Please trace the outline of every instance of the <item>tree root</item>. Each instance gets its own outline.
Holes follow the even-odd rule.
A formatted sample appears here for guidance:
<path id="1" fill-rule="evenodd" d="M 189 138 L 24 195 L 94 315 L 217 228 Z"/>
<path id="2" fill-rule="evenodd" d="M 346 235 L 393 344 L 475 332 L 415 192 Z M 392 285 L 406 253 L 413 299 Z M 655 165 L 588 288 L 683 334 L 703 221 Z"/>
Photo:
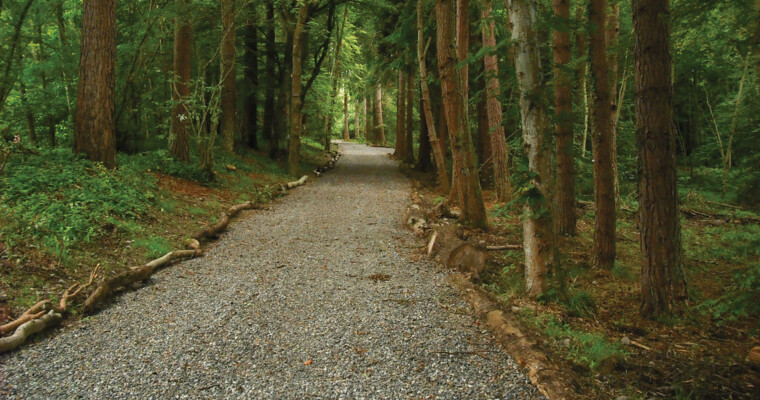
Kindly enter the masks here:
<path id="1" fill-rule="evenodd" d="M 50 310 L 37 319 L 27 321 L 17 328 L 13 335 L 8 337 L 0 338 L 0 354 L 14 349 L 22 345 L 28 337 L 35 333 L 42 331 L 59 323 L 63 318 L 62 314 L 54 310 Z"/>
<path id="2" fill-rule="evenodd" d="M 44 300 L 37 303 L 27 310 L 20 316 L 15 320 L 4 325 L 0 326 L 0 334 L 6 334 L 16 329 L 25 323 L 38 318 L 42 317 L 47 311 L 43 308 L 50 303 L 50 300 Z"/>

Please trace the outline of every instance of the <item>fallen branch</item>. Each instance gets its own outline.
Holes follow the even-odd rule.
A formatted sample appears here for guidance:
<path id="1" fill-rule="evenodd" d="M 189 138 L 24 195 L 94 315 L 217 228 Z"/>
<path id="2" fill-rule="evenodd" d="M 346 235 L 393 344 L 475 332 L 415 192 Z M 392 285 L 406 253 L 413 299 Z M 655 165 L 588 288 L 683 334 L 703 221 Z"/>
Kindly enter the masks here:
<path id="1" fill-rule="evenodd" d="M 229 218 L 226 213 L 222 213 L 217 223 L 213 225 L 208 226 L 193 236 L 193 239 L 200 241 L 204 239 L 211 238 L 215 238 L 224 230 L 225 230 L 229 223 Z"/>
<path id="2" fill-rule="evenodd" d="M 522 250 L 524 246 L 517 244 L 506 244 L 504 245 L 486 246 L 486 250 L 490 251 L 511 250 Z"/>
<path id="3" fill-rule="evenodd" d="M 63 314 L 66 312 L 67 306 L 67 302 L 71 299 L 77 296 L 82 290 L 87 288 L 93 284 L 98 275 L 100 264 L 98 264 L 91 273 L 89 281 L 86 285 L 82 285 L 77 282 L 75 283 L 65 291 L 60 300 L 59 305 L 60 306 L 52 308 L 57 312 Z"/>
<path id="4" fill-rule="evenodd" d="M 305 184 L 306 180 L 308 179 L 308 175 L 303 175 L 299 180 L 291 182 L 289 182 L 283 185 L 284 190 L 289 190 L 302 185 Z"/>
<path id="5" fill-rule="evenodd" d="M 25 323 L 38 318 L 42 317 L 47 311 L 44 309 L 46 304 L 50 303 L 50 300 L 44 300 L 37 303 L 27 310 L 20 316 L 15 320 L 4 325 L 0 326 L 0 334 L 5 334 L 10 332 L 16 329 Z"/>
<path id="6" fill-rule="evenodd" d="M 202 250 L 178 250 L 169 253 L 140 267 L 136 267 L 122 273 L 112 278 L 101 281 L 97 288 L 87 299 L 84 304 L 83 313 L 88 314 L 92 312 L 98 304 L 110 295 L 113 291 L 125 286 L 144 281 L 150 278 L 157 269 L 177 259 L 184 258 L 191 258 L 202 255 Z"/>
<path id="7" fill-rule="evenodd" d="M 427 255 L 430 256 L 434 247 L 438 235 L 437 231 L 434 231 L 433 234 L 432 234 L 427 246 Z"/>
<path id="8" fill-rule="evenodd" d="M 0 353 L 2 353 L 15 349 L 24 343 L 28 337 L 35 333 L 39 332 L 57 324 L 62 320 L 62 315 L 54 310 L 51 310 L 39 318 L 26 322 L 20 326 L 16 330 L 13 335 L 4 338 L 0 338 Z"/>

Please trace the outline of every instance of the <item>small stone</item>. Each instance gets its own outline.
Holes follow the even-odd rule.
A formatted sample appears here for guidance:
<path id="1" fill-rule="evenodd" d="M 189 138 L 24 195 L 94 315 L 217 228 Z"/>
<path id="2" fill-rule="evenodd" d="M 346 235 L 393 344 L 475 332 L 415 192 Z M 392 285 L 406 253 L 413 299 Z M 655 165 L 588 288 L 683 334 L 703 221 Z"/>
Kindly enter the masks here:
<path id="1" fill-rule="evenodd" d="M 626 336 L 625 335 L 622 339 L 621 337 L 620 343 L 627 346 L 628 345 L 632 344 L 631 343 L 630 339 Z"/>
<path id="2" fill-rule="evenodd" d="M 570 347 L 571 343 L 570 339 L 568 338 L 567 338 L 563 340 L 563 346 L 566 347 Z"/>
<path id="3" fill-rule="evenodd" d="M 512 313 L 518 313 L 522 310 L 520 308 L 516 306 L 512 306 L 511 309 Z"/>
<path id="4" fill-rule="evenodd" d="M 750 351 L 746 359 L 751 368 L 760 369 L 760 346 L 754 346 Z"/>

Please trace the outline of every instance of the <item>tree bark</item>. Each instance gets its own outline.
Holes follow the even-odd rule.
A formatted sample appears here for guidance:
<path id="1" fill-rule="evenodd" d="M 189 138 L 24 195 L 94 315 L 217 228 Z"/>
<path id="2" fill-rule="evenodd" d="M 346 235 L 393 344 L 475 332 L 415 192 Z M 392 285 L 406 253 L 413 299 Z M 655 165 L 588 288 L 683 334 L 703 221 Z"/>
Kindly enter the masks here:
<path id="1" fill-rule="evenodd" d="M 373 105 L 374 107 L 374 126 L 373 143 L 377 145 L 384 146 L 386 145 L 386 140 L 384 128 L 383 117 L 382 92 L 382 84 L 378 82 L 375 88 L 375 96 Z"/>
<path id="2" fill-rule="evenodd" d="M 404 154 L 404 159 L 407 164 L 414 164 L 415 162 L 413 143 L 413 119 L 414 97 L 414 73 L 412 69 L 406 75 L 407 77 L 406 92 L 407 97 L 405 102 L 406 108 L 406 120 Z"/>
<path id="3" fill-rule="evenodd" d="M 278 149 L 279 135 L 274 129 L 275 109 L 275 85 L 277 81 L 277 77 L 275 71 L 275 64 L 279 57 L 276 52 L 274 14 L 274 0 L 269 0 L 266 4 L 266 27 L 265 48 L 266 56 L 265 69 L 266 83 L 265 88 L 264 111 L 262 125 L 262 135 L 269 143 L 269 152 L 270 158 L 275 158 Z"/>
<path id="4" fill-rule="evenodd" d="M 225 150 L 231 153 L 234 153 L 234 144 L 237 118 L 236 117 L 237 94 L 236 89 L 235 50 L 235 0 L 221 0 L 222 26 L 221 61 L 220 75 L 221 83 L 221 111 L 220 126 Z"/>
<path id="5" fill-rule="evenodd" d="M 427 80 L 427 73 L 425 60 L 427 47 L 424 44 L 423 21 L 422 8 L 423 0 L 418 0 L 417 9 L 417 25 L 418 35 L 417 48 L 420 80 L 421 96 L 421 105 L 424 115 L 425 125 L 432 148 L 436 165 L 437 176 L 440 190 L 448 192 L 450 188 L 448 173 L 446 166 L 445 154 L 438 138 L 432 111 L 430 95 Z"/>
<path id="6" fill-rule="evenodd" d="M 612 0 L 611 12 L 607 14 L 606 21 L 606 46 L 607 50 L 610 92 L 611 112 L 611 120 L 610 125 L 611 129 L 612 165 L 612 170 L 614 182 L 614 191 L 616 206 L 619 206 L 620 200 L 619 175 L 617 159 L 617 126 L 619 110 L 618 97 L 619 62 L 618 49 L 620 22 L 620 1 Z"/>
<path id="7" fill-rule="evenodd" d="M 634 54 L 635 80 L 636 135 L 639 158 L 640 241 L 642 253 L 640 282 L 642 294 L 641 313 L 649 318 L 673 312 L 687 301 L 687 289 L 684 277 L 678 205 L 676 170 L 676 145 L 673 121 L 672 59 L 670 51 L 670 9 L 668 0 L 634 0 L 632 6 L 635 44 Z"/>
<path id="8" fill-rule="evenodd" d="M 329 142 L 331 138 L 334 119 L 333 115 L 335 100 L 338 94 L 338 79 L 340 75 L 340 56 L 342 48 L 344 30 L 347 16 L 348 7 L 344 7 L 344 12 L 341 26 L 338 30 L 336 44 L 331 73 L 332 87 L 330 97 L 330 101 L 328 113 L 326 133 L 326 144 L 325 149 L 329 148 Z"/>
<path id="9" fill-rule="evenodd" d="M 186 162 L 190 161 L 188 124 L 190 116 L 186 102 L 190 94 L 189 82 L 191 77 L 192 33 L 192 27 L 188 20 L 179 16 L 175 18 L 174 59 L 174 71 L 176 80 L 172 86 L 172 99 L 174 103 L 171 113 L 171 123 L 169 141 L 169 151 L 171 155 L 181 161 Z M 181 11 L 188 4 L 189 0 L 177 0 L 176 4 Z M 177 15 L 186 15 L 181 12 Z"/>
<path id="10" fill-rule="evenodd" d="M 555 30 L 553 35 L 555 91 L 554 96 L 556 123 L 555 127 L 557 163 L 557 221 L 558 233 L 564 235 L 576 235 L 575 195 L 574 182 L 573 132 L 572 103 L 572 84 L 566 70 L 571 58 L 570 37 L 568 29 L 570 22 L 570 0 L 554 0 L 553 5 L 555 17 L 568 22 L 561 25 L 563 30 Z"/>
<path id="11" fill-rule="evenodd" d="M 395 148 L 393 156 L 398 159 L 404 159 L 406 141 L 405 136 L 405 118 L 406 84 L 404 69 L 401 67 L 398 72 L 398 77 L 396 117 L 396 139 Z"/>
<path id="12" fill-rule="evenodd" d="M 468 57 L 470 40 L 469 27 L 469 0 L 456 0 L 456 38 L 454 42 L 456 47 L 456 52 L 458 61 L 462 66 L 458 68 L 461 79 L 465 109 L 469 110 L 469 76 L 468 72 L 469 68 L 465 61 Z M 450 197 L 450 202 L 464 207 L 463 198 L 464 194 L 461 191 L 460 187 L 464 178 L 461 174 L 462 166 L 462 157 L 454 147 L 456 143 L 450 139 L 450 145 L 452 148 L 452 181 Z M 469 117 L 468 115 L 467 123 L 469 128 Z"/>
<path id="13" fill-rule="evenodd" d="M 539 48 L 535 30 L 536 0 L 510 0 L 509 5 L 510 18 L 513 25 L 512 34 L 516 74 L 520 91 L 520 105 L 524 146 L 527 156 L 530 170 L 533 176 L 530 182 L 533 188 L 529 194 L 530 198 L 524 206 L 527 217 L 523 219 L 523 237 L 525 257 L 525 271 L 526 293 L 534 299 L 548 290 L 548 279 L 557 267 L 557 241 L 553 223 L 553 196 L 554 198 L 551 132 L 546 104 L 538 95 L 545 92 L 541 72 Z"/>
<path id="14" fill-rule="evenodd" d="M 487 218 L 474 158 L 472 139 L 470 133 L 465 80 L 461 71 L 456 67 L 458 58 L 454 51 L 454 0 L 438 0 L 436 4 L 437 28 L 437 50 L 445 114 L 449 129 L 454 159 L 455 177 L 459 175 L 459 203 L 462 207 L 463 215 L 465 222 L 475 227 L 487 228 Z M 468 40 L 465 44 L 469 46 Z"/>
<path id="15" fill-rule="evenodd" d="M 418 111 L 420 118 L 420 131 L 419 136 L 418 161 L 416 168 L 418 171 L 425 172 L 432 170 L 433 164 L 432 166 L 431 154 L 432 148 L 429 134 L 427 126 L 427 121 L 424 115 L 422 94 L 420 90 L 419 98 Z"/>
<path id="16" fill-rule="evenodd" d="M 74 153 L 85 153 L 90 160 L 101 162 L 108 168 L 114 168 L 116 164 L 116 152 L 114 126 L 114 92 L 116 41 L 116 0 L 85 0 L 83 5 L 82 28 L 82 43 L 80 59 L 74 139 Z"/>
<path id="17" fill-rule="evenodd" d="M 494 191 L 499 201 L 503 202 L 509 199 L 510 193 L 509 170 L 509 151 L 506 140 L 505 132 L 502 122 L 502 107 L 499 99 L 501 87 L 498 77 L 498 60 L 495 52 L 489 52 L 484 57 L 484 64 L 486 79 L 487 112 L 490 141 L 491 156 L 494 178 Z M 490 0 L 486 0 L 483 4 L 481 15 L 485 22 L 482 26 L 482 46 L 496 49 L 495 30 L 495 25 L 492 13 L 492 4 Z"/>
<path id="18" fill-rule="evenodd" d="M 246 26 L 244 39 L 245 47 L 245 69 L 244 74 L 248 91 L 245 98 L 244 116 L 246 137 L 246 143 L 249 148 L 258 150 L 258 93 L 259 89 L 258 74 L 258 15 L 256 11 L 257 6 L 253 3 L 249 3 L 250 20 Z"/>
<path id="19" fill-rule="evenodd" d="M 354 118 L 355 128 L 354 139 L 359 141 L 360 135 L 360 107 L 361 103 L 360 99 L 357 98 L 355 104 L 355 120 Z"/>
<path id="20" fill-rule="evenodd" d="M 292 74 L 291 93 L 290 130 L 290 141 L 288 157 L 288 170 L 290 175 L 297 176 L 300 170 L 299 165 L 300 139 L 302 128 L 302 102 L 301 98 L 302 82 L 302 61 L 304 38 L 304 32 L 308 17 L 310 3 L 306 2 L 300 6 L 293 37 Z"/>
<path id="21" fill-rule="evenodd" d="M 589 22 L 592 26 L 589 41 L 590 62 L 593 93 L 592 112 L 593 116 L 592 120 L 593 167 L 596 211 L 595 218 L 594 242 L 592 252 L 592 261 L 595 268 L 611 269 L 615 260 L 615 232 L 616 216 L 614 186 L 614 178 L 612 168 L 613 151 L 612 140 L 612 105 L 610 98 L 605 33 L 606 0 L 591 0 L 589 4 Z"/>
<path id="22" fill-rule="evenodd" d="M 589 109 L 588 100 L 587 77 L 588 71 L 587 62 L 586 37 L 584 27 L 577 31 L 575 39 L 576 43 L 577 59 L 578 59 L 576 75 L 580 97 L 582 99 L 583 107 L 584 129 L 582 134 L 581 155 L 584 159 L 586 157 L 587 143 L 587 137 L 589 125 Z M 578 6 L 576 14 L 576 23 L 583 27 L 586 23 L 584 13 L 584 6 Z"/>
<path id="23" fill-rule="evenodd" d="M 24 111 L 25 117 L 27 124 L 28 135 L 29 141 L 29 145 L 32 147 L 36 146 L 37 138 L 35 126 L 35 117 L 33 113 L 30 104 L 28 103 L 26 87 L 22 80 L 20 83 L 20 97 Z"/>
<path id="24" fill-rule="evenodd" d="M 349 119 L 348 108 L 348 94 L 347 87 L 344 86 L 344 133 L 343 137 L 344 141 L 349 141 L 350 139 Z"/>
<path id="25" fill-rule="evenodd" d="M 292 79 L 291 79 L 293 64 L 293 52 L 289 50 L 293 49 L 294 26 L 289 10 L 284 10 L 281 14 L 282 18 L 283 34 L 285 38 L 285 49 L 288 49 L 283 52 L 283 60 L 279 72 L 279 78 L 280 84 L 277 104 L 277 108 L 280 115 L 276 120 L 277 122 L 274 131 L 275 136 L 283 136 L 276 141 L 273 140 L 272 144 L 277 144 L 276 149 L 270 148 L 270 157 L 274 151 L 273 159 L 277 159 L 280 153 L 285 153 L 286 149 L 281 151 L 280 140 L 285 138 L 287 132 L 289 132 L 291 90 Z"/>
<path id="26" fill-rule="evenodd" d="M 369 141 L 370 137 L 371 126 L 370 115 L 368 112 L 368 99 L 365 94 L 363 98 L 363 112 L 362 110 L 364 121 L 364 134 L 365 140 Z"/>

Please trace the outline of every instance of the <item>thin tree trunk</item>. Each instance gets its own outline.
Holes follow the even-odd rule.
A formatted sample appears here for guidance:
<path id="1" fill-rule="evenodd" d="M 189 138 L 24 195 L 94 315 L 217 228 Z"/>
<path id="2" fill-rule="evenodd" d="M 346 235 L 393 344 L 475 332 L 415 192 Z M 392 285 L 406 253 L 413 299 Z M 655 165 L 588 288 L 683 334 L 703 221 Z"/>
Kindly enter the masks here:
<path id="1" fill-rule="evenodd" d="M 640 279 L 642 296 L 640 311 L 644 316 L 653 317 L 674 311 L 687 300 L 687 289 L 684 277 L 678 205 L 676 170 L 676 145 L 673 116 L 672 61 L 669 42 L 670 30 L 669 25 L 670 13 L 669 0 L 634 0 L 632 5 L 635 43 L 634 53 L 636 112 L 636 130 L 640 177 L 639 187 L 640 239 L 642 254 Z"/>
<path id="2" fill-rule="evenodd" d="M 572 104 L 572 85 L 566 69 L 571 58 L 570 37 L 568 30 L 570 18 L 570 0 L 554 0 L 553 5 L 555 17 L 569 22 L 562 25 L 564 30 L 555 30 L 553 35 L 555 88 L 554 97 L 556 120 L 555 132 L 556 136 L 557 172 L 557 221 L 558 233 L 564 235 L 576 235 L 575 199 L 574 180 L 573 133 Z"/>
<path id="3" fill-rule="evenodd" d="M 755 31 L 753 40 L 752 53 L 753 51 L 756 73 L 756 81 L 759 96 L 760 94 L 760 0 L 755 0 L 756 21 L 755 26 Z"/>
<path id="4" fill-rule="evenodd" d="M 425 60 L 427 48 L 424 44 L 422 5 L 424 0 L 418 0 L 417 9 L 417 25 L 418 35 L 417 48 L 420 80 L 421 96 L 421 107 L 423 111 L 426 128 L 433 152 L 436 165 L 437 176 L 440 190 L 448 192 L 450 188 L 449 183 L 448 172 L 446 168 L 445 154 L 437 136 L 435 124 L 433 117 L 429 90 L 427 82 L 427 73 Z"/>
<path id="5" fill-rule="evenodd" d="M 486 187 L 493 181 L 493 172 L 491 158 L 489 127 L 487 112 L 487 95 L 480 95 L 476 106 L 477 120 L 477 142 L 476 151 L 478 159 L 479 171 L 479 176 L 482 184 Z M 486 91 L 486 83 L 483 79 L 477 82 L 482 85 L 482 90 Z"/>
<path id="6" fill-rule="evenodd" d="M 258 91 L 259 91 L 258 78 L 258 15 L 256 11 L 257 6 L 253 2 L 248 4 L 250 19 L 246 27 L 244 39 L 245 45 L 245 69 L 244 74 L 248 91 L 245 97 L 244 118 L 245 122 L 246 142 L 249 148 L 258 150 Z"/>
<path id="7" fill-rule="evenodd" d="M 297 176 L 300 169 L 299 164 L 300 140 L 302 128 L 302 102 L 301 98 L 302 82 L 302 62 L 305 26 L 307 22 L 310 3 L 307 2 L 300 5 L 298 17 L 293 37 L 292 76 L 292 81 L 290 123 L 290 140 L 288 162 L 288 170 L 290 175 Z"/>
<path id="8" fill-rule="evenodd" d="M 586 40 L 585 29 L 582 28 L 577 31 L 575 39 L 576 43 L 577 58 L 578 60 L 576 74 L 580 96 L 583 104 L 583 118 L 584 126 L 582 135 L 581 152 L 581 157 L 586 158 L 589 124 L 589 110 L 587 82 L 588 68 L 587 61 Z M 584 15 L 584 9 L 583 5 L 579 5 L 576 10 L 576 23 L 583 27 L 586 23 Z"/>
<path id="9" fill-rule="evenodd" d="M 330 101 L 327 120 L 326 143 L 326 149 L 329 148 L 329 143 L 332 133 L 334 118 L 333 114 L 335 101 L 338 94 L 338 80 L 340 73 L 340 57 L 343 41 L 343 37 L 347 15 L 348 7 L 344 7 L 344 12 L 341 25 L 336 33 L 337 37 L 336 44 L 331 73 L 332 85 Z"/>
<path id="10" fill-rule="evenodd" d="M 398 72 L 398 80 L 396 110 L 396 137 L 395 150 L 393 156 L 398 159 L 404 159 L 405 147 L 406 142 L 404 128 L 405 130 L 405 118 L 406 84 L 404 69 L 401 67 Z"/>
<path id="11" fill-rule="evenodd" d="M 182 16 L 186 13 L 179 12 L 175 20 L 174 57 L 174 71 L 176 80 L 172 85 L 172 99 L 174 103 L 171 113 L 171 122 L 169 140 L 169 151 L 171 155 L 181 161 L 186 162 L 190 161 L 188 124 L 190 117 L 186 102 L 190 95 L 189 81 L 191 76 L 192 34 L 192 25 Z M 177 0 L 176 4 L 181 11 L 188 4 L 189 0 Z"/>
<path id="12" fill-rule="evenodd" d="M 266 57 L 265 68 L 266 84 L 264 89 L 265 93 L 263 118 L 262 125 L 262 135 L 269 143 L 269 155 L 273 159 L 278 149 L 279 134 L 274 130 L 275 108 L 275 82 L 278 80 L 275 72 L 275 63 L 278 58 L 276 51 L 275 42 L 274 0 L 269 0 L 266 4 L 266 28 L 265 47 Z"/>
<path id="13" fill-rule="evenodd" d="M 589 6 L 589 22 L 592 26 L 589 43 L 592 84 L 594 97 L 592 104 L 593 116 L 592 120 L 593 164 L 596 214 L 595 219 L 594 242 L 592 252 L 592 261 L 595 268 L 611 269 L 615 261 L 616 249 L 615 235 L 616 223 L 616 214 L 613 171 L 612 166 L 613 153 L 612 136 L 612 103 L 610 99 L 605 33 L 606 0 L 591 0 Z"/>
<path id="14" fill-rule="evenodd" d="M 404 154 L 404 159 L 406 163 L 411 165 L 415 163 L 413 140 L 413 120 L 414 98 L 414 73 L 412 69 L 407 74 L 406 92 L 407 96 L 405 103 L 406 107 L 406 120 Z"/>
<path id="15" fill-rule="evenodd" d="M 221 0 L 222 26 L 221 63 L 220 73 L 221 85 L 221 115 L 220 124 L 225 150 L 231 153 L 234 152 L 235 131 L 237 126 L 236 108 L 237 104 L 235 60 L 235 0 Z"/>
<path id="16" fill-rule="evenodd" d="M 16 61 L 22 59 L 16 56 L 16 52 L 19 48 L 22 41 L 22 28 L 31 6 L 34 0 L 27 0 L 20 14 L 16 19 L 14 29 L 14 33 L 8 45 L 11 49 L 6 53 L 5 62 L 5 67 L 0 76 L 0 112 L 2 112 L 6 101 L 15 83 L 18 73 L 13 71 L 13 67 Z"/>
<path id="17" fill-rule="evenodd" d="M 548 281 L 557 265 L 557 241 L 553 221 L 553 202 L 554 190 L 551 178 L 553 174 L 551 132 L 546 103 L 536 95 L 545 92 L 541 72 L 539 47 L 534 28 L 536 21 L 536 0 L 510 0 L 509 5 L 510 18 L 513 25 L 512 36 L 514 43 L 514 55 L 517 78 L 520 91 L 520 104 L 524 146 L 528 159 L 529 169 L 534 176 L 531 180 L 534 190 L 524 207 L 527 217 L 523 219 L 523 235 L 525 258 L 525 285 L 527 294 L 534 299 L 548 290 Z"/>
<path id="18" fill-rule="evenodd" d="M 29 105 L 27 97 L 26 85 L 22 82 L 20 84 L 20 97 L 24 111 L 25 117 L 27 124 L 28 135 L 29 141 L 29 145 L 33 147 L 36 145 L 37 141 L 35 125 L 35 118 L 30 105 Z"/>
<path id="19" fill-rule="evenodd" d="M 509 199 L 510 193 L 509 170 L 509 153 L 504 128 L 502 124 L 502 107 L 499 99 L 501 87 L 498 77 L 498 60 L 495 53 L 487 53 L 484 58 L 484 64 L 487 82 L 486 88 L 488 125 L 490 134 L 491 154 L 494 177 L 494 188 L 498 201 L 503 202 Z M 492 4 L 490 0 L 483 2 L 482 17 L 485 22 L 482 26 L 482 41 L 483 47 L 496 49 L 495 30 L 495 25 L 492 13 Z"/>
<path id="20" fill-rule="evenodd" d="M 475 227 L 487 228 L 487 217 L 486 213 L 474 158 L 472 139 L 470 133 L 465 80 L 457 66 L 458 57 L 452 50 L 455 37 L 454 26 L 454 0 L 438 0 L 436 5 L 437 27 L 437 45 L 438 63 L 440 72 L 444 107 L 447 121 L 449 127 L 455 170 L 454 177 L 459 176 L 459 203 L 462 208 L 464 220 L 469 224 Z M 469 40 L 461 44 L 469 45 Z"/>
<path id="21" fill-rule="evenodd" d="M 343 137 L 345 141 L 349 141 L 350 139 L 350 128 L 349 124 L 348 103 L 348 94 L 347 87 L 344 86 L 344 133 Z"/>
<path id="22" fill-rule="evenodd" d="M 606 43 L 609 71 L 609 76 L 611 111 L 611 123 L 612 170 L 614 181 L 614 191 L 616 207 L 619 207 L 620 199 L 619 176 L 617 157 L 617 116 L 619 112 L 619 105 L 617 100 L 619 72 L 619 53 L 618 48 L 620 23 L 619 19 L 620 15 L 620 1 L 612 0 L 611 11 L 607 16 L 606 21 Z"/>
<path id="23" fill-rule="evenodd" d="M 58 29 L 58 33 L 59 43 L 61 47 L 60 51 L 61 61 L 65 64 L 68 59 L 68 54 L 70 54 L 68 47 L 68 42 L 66 34 L 66 26 L 63 17 L 63 1 L 56 1 L 53 5 L 55 15 Z M 73 109 L 71 99 L 71 86 L 64 68 L 60 68 L 61 74 L 64 85 L 64 91 L 66 99 L 67 110 L 69 116 L 73 116 Z"/>
<path id="24" fill-rule="evenodd" d="M 746 79 L 748 74 L 751 54 L 747 54 L 743 70 L 737 95 L 735 102 L 733 115 L 727 143 L 725 150 L 725 155 L 723 159 L 722 184 L 722 190 L 724 197 L 727 191 L 728 172 L 730 171 L 732 164 L 732 147 L 736 130 L 736 126 L 743 94 Z"/>
<path id="25" fill-rule="evenodd" d="M 85 0 L 83 5 L 82 28 L 82 43 L 80 59 L 76 114 L 74 132 L 74 153 L 85 153 L 90 160 L 101 162 L 108 168 L 114 168 L 116 164 L 116 152 L 114 128 L 114 91 L 116 43 L 116 0 Z"/>
<path id="26" fill-rule="evenodd" d="M 368 112 L 368 99 L 366 95 L 363 98 L 363 107 L 364 129 L 364 136 L 366 141 L 369 141 L 371 133 L 371 126 L 370 115 Z"/>
<path id="27" fill-rule="evenodd" d="M 386 140 L 384 128 L 383 117 L 382 90 L 382 84 L 377 82 L 375 90 L 375 97 L 373 105 L 374 107 L 374 126 L 373 143 L 377 145 L 384 146 L 386 145 Z"/>
<path id="28" fill-rule="evenodd" d="M 360 109 L 361 103 L 360 99 L 357 98 L 355 104 L 355 129 L 354 138 L 355 140 L 359 140 L 360 136 Z"/>
<path id="29" fill-rule="evenodd" d="M 469 52 L 470 37 L 469 30 L 470 26 L 469 15 L 469 0 L 456 0 L 456 38 L 455 43 L 458 62 L 465 65 L 459 66 L 459 71 L 463 93 L 463 101 L 466 109 L 469 109 L 468 105 L 469 101 L 469 82 L 468 65 L 463 62 L 467 59 Z M 454 148 L 455 144 L 454 140 L 450 140 L 450 145 L 452 148 L 452 181 L 450 197 L 450 202 L 464 207 L 462 193 L 460 187 L 464 178 L 461 174 L 462 166 L 461 167 L 462 157 L 458 154 L 458 150 Z M 469 119 L 467 122 L 469 127 Z"/>
<path id="30" fill-rule="evenodd" d="M 274 130 L 274 135 L 279 137 L 275 140 L 273 137 L 272 145 L 276 144 L 277 148 L 270 148 L 270 157 L 274 149 L 274 158 L 276 159 L 280 153 L 285 153 L 280 147 L 280 139 L 284 140 L 289 129 L 291 106 L 291 96 L 293 60 L 293 52 L 289 50 L 283 52 L 283 61 L 279 73 L 280 84 L 277 105 L 280 114 Z M 293 49 L 294 26 L 288 11 L 282 13 L 283 21 L 283 34 L 285 37 L 285 49 Z"/>

